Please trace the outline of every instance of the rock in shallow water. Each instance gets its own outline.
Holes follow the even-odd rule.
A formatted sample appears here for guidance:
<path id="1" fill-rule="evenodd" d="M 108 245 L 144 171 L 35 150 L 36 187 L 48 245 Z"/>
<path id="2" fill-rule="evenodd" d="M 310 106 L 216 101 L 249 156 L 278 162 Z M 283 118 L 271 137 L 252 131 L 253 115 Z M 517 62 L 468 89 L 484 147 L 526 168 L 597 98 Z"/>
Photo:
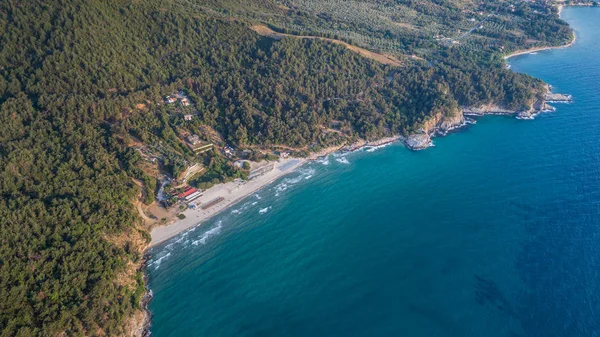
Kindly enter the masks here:
<path id="1" fill-rule="evenodd" d="M 409 148 L 413 150 L 419 150 L 424 149 L 429 147 L 433 144 L 429 135 L 425 133 L 420 133 L 422 134 L 414 134 L 408 137 L 405 141 L 405 145 Z"/>

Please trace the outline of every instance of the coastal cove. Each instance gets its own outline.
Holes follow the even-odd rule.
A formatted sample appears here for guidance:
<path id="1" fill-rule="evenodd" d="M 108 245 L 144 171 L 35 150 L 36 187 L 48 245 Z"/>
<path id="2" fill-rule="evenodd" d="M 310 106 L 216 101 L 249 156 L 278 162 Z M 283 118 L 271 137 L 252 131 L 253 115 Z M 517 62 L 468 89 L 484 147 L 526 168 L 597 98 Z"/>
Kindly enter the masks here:
<path id="1" fill-rule="evenodd" d="M 573 94 L 574 104 L 556 105 L 557 111 L 539 115 L 535 121 L 520 121 L 509 115 L 477 118 L 477 125 L 435 139 L 435 147 L 417 153 L 397 144 L 384 147 L 369 147 L 350 153 L 337 153 L 305 164 L 263 188 L 252 190 L 248 197 L 198 226 L 153 247 L 147 264 L 149 286 L 155 296 L 148 306 L 153 315 L 152 336 L 349 336 L 385 336 L 403 334 L 415 336 L 516 336 L 585 335 L 600 333 L 594 321 L 600 313 L 598 261 L 600 164 L 600 103 L 596 83 L 600 76 L 600 19 L 599 8 L 564 8 L 562 17 L 576 29 L 578 40 L 571 48 L 542 51 L 509 59 L 513 70 L 543 79 L 559 92 Z"/>
<path id="2" fill-rule="evenodd" d="M 150 247 L 157 245 L 189 229 L 199 225 L 283 176 L 290 173 L 307 162 L 325 158 L 333 153 L 338 152 L 344 153 L 386 145 L 399 140 L 408 148 L 412 150 L 422 150 L 434 146 L 432 139 L 437 136 L 445 136 L 447 133 L 476 123 L 471 117 L 480 117 L 488 115 L 514 115 L 518 119 L 533 119 L 540 113 L 554 112 L 556 108 L 546 103 L 572 103 L 572 95 L 553 92 L 551 86 L 546 85 L 544 97 L 532 103 L 527 109 L 519 110 L 507 108 L 493 104 L 471 107 L 463 107 L 453 112 L 453 116 L 447 116 L 440 112 L 431 117 L 418 132 L 405 137 L 397 135 L 387 137 L 373 141 L 360 140 L 352 144 L 344 144 L 337 146 L 332 146 L 315 153 L 311 153 L 307 158 L 292 158 L 282 159 L 272 162 L 274 169 L 249 181 L 237 181 L 216 185 L 207 190 L 203 191 L 203 195 L 197 200 L 197 204 L 209 204 L 215 202 L 216 204 L 207 209 L 199 208 L 190 208 L 183 212 L 184 219 L 174 218 L 165 224 L 160 224 L 152 228 Z M 572 46 L 577 40 L 574 34 L 572 40 L 563 46 L 534 48 L 529 50 L 517 51 L 506 56 L 505 60 L 518 56 L 536 53 L 540 51 L 567 48 Z M 561 13 L 563 6 L 559 6 L 559 13 Z M 141 216 L 145 214 L 140 210 Z"/>

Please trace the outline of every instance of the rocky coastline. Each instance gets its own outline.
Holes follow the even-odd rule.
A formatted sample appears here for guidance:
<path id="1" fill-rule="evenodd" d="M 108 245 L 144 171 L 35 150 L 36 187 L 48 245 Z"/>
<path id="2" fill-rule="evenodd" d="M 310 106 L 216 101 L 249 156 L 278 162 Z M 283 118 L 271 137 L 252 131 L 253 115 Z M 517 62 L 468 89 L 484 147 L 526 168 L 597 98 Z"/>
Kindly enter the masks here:
<path id="1" fill-rule="evenodd" d="M 530 105 L 530 108 L 526 110 L 518 110 L 506 108 L 496 104 L 491 103 L 475 107 L 469 106 L 451 112 L 449 116 L 442 113 L 434 114 L 424 125 L 419 131 L 403 139 L 404 146 L 412 150 L 422 150 L 435 145 L 431 139 L 439 135 L 443 136 L 453 130 L 461 128 L 469 124 L 473 124 L 475 121 L 467 117 L 479 117 L 487 115 L 515 115 L 516 119 L 527 120 L 533 120 L 539 113 L 554 112 L 556 108 L 546 103 L 572 103 L 572 95 L 556 93 L 552 93 L 550 85 L 546 85 L 543 97 Z"/>
<path id="2" fill-rule="evenodd" d="M 148 286 L 148 281 L 146 271 L 145 273 L 146 264 L 148 260 L 148 256 L 144 254 L 144 257 L 140 264 L 140 268 L 143 273 L 143 279 L 145 292 L 140 302 L 140 306 L 130 321 L 129 327 L 125 335 L 131 337 L 150 337 L 151 333 L 150 329 L 152 320 L 152 314 L 148 307 L 149 302 L 153 299 L 153 292 Z"/>
<path id="3" fill-rule="evenodd" d="M 148 307 L 149 302 L 153 299 L 153 292 L 148 286 L 147 276 L 144 272 L 144 282 L 146 291 L 141 301 L 141 308 L 144 314 L 142 323 L 142 327 L 137 336 L 144 337 L 150 337 L 151 335 L 150 329 L 152 320 L 152 314 Z M 144 265 L 145 269 L 145 267 L 145 260 Z"/>

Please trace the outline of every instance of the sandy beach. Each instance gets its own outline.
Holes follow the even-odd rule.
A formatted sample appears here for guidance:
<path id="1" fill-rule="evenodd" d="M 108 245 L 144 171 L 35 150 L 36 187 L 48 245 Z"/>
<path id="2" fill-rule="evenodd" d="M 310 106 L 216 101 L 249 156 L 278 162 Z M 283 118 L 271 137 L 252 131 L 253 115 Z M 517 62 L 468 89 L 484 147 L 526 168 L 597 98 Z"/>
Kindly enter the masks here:
<path id="1" fill-rule="evenodd" d="M 195 209 L 188 209 L 182 212 L 187 218 L 181 219 L 176 219 L 173 223 L 160 226 L 153 228 L 151 232 L 151 240 L 150 247 L 154 246 L 189 229 L 198 225 L 212 217 L 279 178 L 292 172 L 308 160 L 301 158 L 290 158 L 281 160 L 275 163 L 274 169 L 260 176 L 248 181 L 237 181 L 216 185 L 204 191 L 202 196 L 194 202 L 200 205 L 207 203 L 220 197 L 225 199 L 214 206 L 204 210 L 199 207 Z"/>
<path id="2" fill-rule="evenodd" d="M 576 36 L 574 32 L 573 37 L 573 39 L 568 43 L 564 45 L 560 46 L 554 46 L 540 47 L 523 50 L 519 50 L 512 53 L 504 57 L 505 60 L 516 56 L 528 54 L 540 51 L 555 49 L 559 49 L 571 47 L 576 41 Z M 558 16 L 560 17 L 562 12 L 563 6 L 564 5 L 559 5 L 558 8 Z"/>
<path id="3" fill-rule="evenodd" d="M 248 181 L 237 181 L 216 185 L 204 191 L 202 196 L 194 202 L 199 205 L 196 209 L 188 209 L 180 213 L 185 215 L 184 219 L 175 219 L 168 223 L 160 226 L 154 227 L 151 231 L 151 242 L 148 247 L 149 248 L 167 240 L 189 229 L 199 225 L 205 221 L 234 205 L 241 200 L 252 194 L 281 177 L 294 171 L 299 167 L 308 161 L 314 160 L 340 150 L 353 151 L 366 146 L 381 146 L 398 141 L 402 137 L 398 136 L 392 136 L 369 142 L 361 140 L 349 145 L 338 145 L 325 148 L 320 151 L 312 153 L 308 158 L 293 158 L 283 159 L 276 162 L 273 170 Z M 224 200 L 206 210 L 202 210 L 200 206 L 220 197 L 224 198 Z"/>
<path id="4" fill-rule="evenodd" d="M 533 48 L 525 50 L 520 50 L 510 54 L 504 57 L 505 60 L 516 56 L 528 54 L 540 51 L 548 50 L 557 49 L 567 48 L 573 45 L 576 41 L 576 37 L 574 34 L 574 37 L 572 41 L 567 44 L 561 46 L 549 47 L 543 47 Z"/>

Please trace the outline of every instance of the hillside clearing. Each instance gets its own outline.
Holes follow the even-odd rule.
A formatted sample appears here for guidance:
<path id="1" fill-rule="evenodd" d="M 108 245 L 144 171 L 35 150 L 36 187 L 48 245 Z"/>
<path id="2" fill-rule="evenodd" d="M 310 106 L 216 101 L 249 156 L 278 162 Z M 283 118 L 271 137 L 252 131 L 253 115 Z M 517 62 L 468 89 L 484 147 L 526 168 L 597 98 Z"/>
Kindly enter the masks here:
<path id="1" fill-rule="evenodd" d="M 382 64 L 394 66 L 401 66 L 402 64 L 398 59 L 392 56 L 376 53 L 360 47 L 355 46 L 339 40 L 328 38 L 313 36 L 301 36 L 282 33 L 277 32 L 264 25 L 255 25 L 250 28 L 260 35 L 275 39 L 280 39 L 284 37 L 291 37 L 305 39 L 318 39 L 342 45 L 350 50 L 359 54 L 364 57 L 374 60 Z"/>

